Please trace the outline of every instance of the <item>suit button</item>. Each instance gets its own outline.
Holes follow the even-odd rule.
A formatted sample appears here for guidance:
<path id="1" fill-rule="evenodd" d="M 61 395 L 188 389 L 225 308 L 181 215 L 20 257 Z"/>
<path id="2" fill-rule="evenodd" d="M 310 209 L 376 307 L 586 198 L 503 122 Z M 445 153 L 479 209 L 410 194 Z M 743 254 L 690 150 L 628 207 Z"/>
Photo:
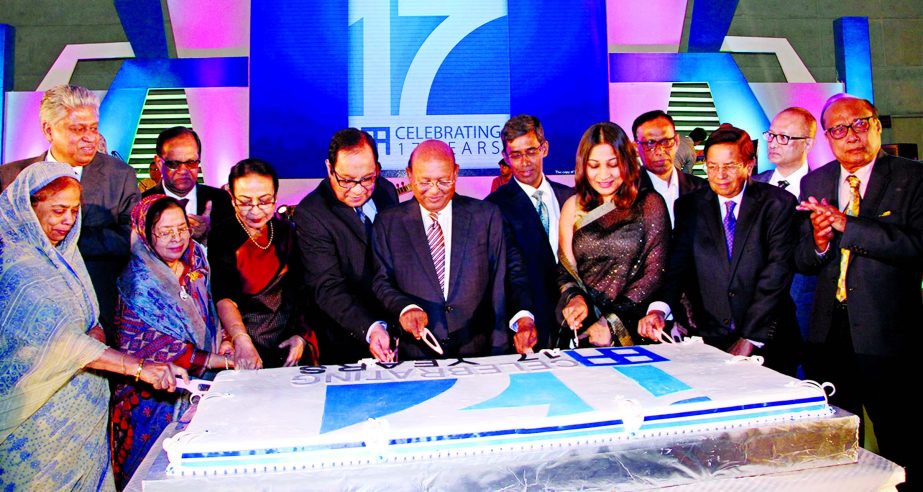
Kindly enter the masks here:
<path id="1" fill-rule="evenodd" d="M 445 310 L 446 310 L 447 313 L 451 313 L 452 312 L 454 308 L 451 306 L 446 306 Z"/>
<path id="2" fill-rule="evenodd" d="M 736 293 L 733 291 L 729 291 L 728 294 L 729 297 L 734 297 Z"/>
<path id="3" fill-rule="evenodd" d="M 723 319 L 722 322 L 724 325 L 728 325 L 730 324 L 730 320 L 728 319 Z"/>

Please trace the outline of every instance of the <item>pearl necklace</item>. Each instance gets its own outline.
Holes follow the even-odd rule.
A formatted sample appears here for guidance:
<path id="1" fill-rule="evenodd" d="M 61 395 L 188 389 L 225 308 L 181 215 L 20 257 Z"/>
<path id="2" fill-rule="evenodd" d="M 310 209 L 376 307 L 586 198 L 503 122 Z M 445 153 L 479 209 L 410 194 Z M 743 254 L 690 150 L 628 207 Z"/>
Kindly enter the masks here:
<path id="1" fill-rule="evenodd" d="M 262 250 L 267 250 L 272 244 L 274 236 L 274 232 L 273 227 L 271 220 L 268 223 L 269 228 L 269 232 L 268 243 L 264 246 L 259 244 L 256 238 L 259 236 L 259 232 L 253 233 L 251 231 L 243 222 L 239 216 L 240 215 L 235 214 L 235 217 L 241 226 L 248 235 L 249 239 L 259 248 Z"/>

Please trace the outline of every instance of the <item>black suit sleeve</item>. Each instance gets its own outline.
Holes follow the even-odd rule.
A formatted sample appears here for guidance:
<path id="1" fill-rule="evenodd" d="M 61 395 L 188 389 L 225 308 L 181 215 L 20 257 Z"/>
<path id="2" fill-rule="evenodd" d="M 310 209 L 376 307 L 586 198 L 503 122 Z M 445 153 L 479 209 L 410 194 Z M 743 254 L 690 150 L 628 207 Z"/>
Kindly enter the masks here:
<path id="1" fill-rule="evenodd" d="M 749 340 L 768 341 L 773 337 L 773 326 L 777 324 L 776 314 L 778 306 L 782 304 L 784 298 L 788 296 L 794 271 L 792 261 L 793 251 L 797 241 L 794 232 L 794 212 L 797 201 L 788 193 L 767 201 L 765 238 L 767 258 L 753 289 L 753 295 L 742 324 L 739 328 L 740 336 Z"/>
<path id="2" fill-rule="evenodd" d="M 810 213 L 799 212 L 796 216 L 799 223 L 797 243 L 794 253 L 794 262 L 796 270 L 800 273 L 807 275 L 817 275 L 826 264 L 830 262 L 833 257 L 838 255 L 832 253 L 839 249 L 840 234 L 836 234 L 829 243 L 827 251 L 823 254 L 817 254 Z M 805 201 L 807 196 L 816 196 L 816 193 L 804 188 L 805 184 L 803 180 L 802 187 L 801 201 Z"/>
<path id="3" fill-rule="evenodd" d="M 664 283 L 661 292 L 661 300 L 669 305 L 675 320 L 684 326 L 690 326 L 686 317 L 686 311 L 680 300 L 683 292 L 687 285 L 694 285 L 697 274 L 694 255 L 694 241 L 698 218 L 694 197 L 689 196 L 679 198 L 675 203 L 675 225 L 670 243 L 670 251 Z"/>
<path id="4" fill-rule="evenodd" d="M 388 314 L 397 319 L 404 307 L 413 304 L 422 305 L 396 287 L 394 269 L 394 253 L 388 240 L 390 224 L 385 220 L 376 220 L 373 226 L 373 246 L 375 261 L 375 272 L 372 282 L 372 289 L 377 299 L 381 302 Z"/>
<path id="5" fill-rule="evenodd" d="M 894 214 L 877 218 L 863 217 L 849 217 L 840 241 L 840 247 L 850 250 L 857 254 L 891 264 L 899 265 L 904 264 L 911 268 L 917 268 L 921 257 L 923 257 L 923 187 L 917 186 L 910 199 L 910 206 L 905 209 L 910 211 L 910 217 L 894 217 Z"/>
<path id="6" fill-rule="evenodd" d="M 84 258 L 113 257 L 130 257 L 131 217 L 131 211 L 141 198 L 134 171 L 120 173 L 109 178 L 113 180 L 118 180 L 119 195 L 117 208 L 111 212 L 115 215 L 115 219 L 98 226 L 82 226 L 79 241 L 79 248 Z"/>
<path id="7" fill-rule="evenodd" d="M 316 215 L 297 206 L 295 214 L 298 241 L 305 283 L 313 294 L 316 305 L 322 310 L 339 326 L 344 328 L 354 338 L 365 344 L 367 331 L 373 322 L 378 321 L 360 298 L 349 289 L 349 283 L 340 268 L 339 256 L 347 252 L 342 248 L 338 248 L 333 233 Z"/>
<path id="8" fill-rule="evenodd" d="M 506 246 L 506 256 L 507 272 L 506 276 L 507 308 L 508 315 L 511 316 L 522 310 L 533 312 L 535 307 L 529 291 L 529 282 L 522 253 L 517 244 L 511 224 L 504 217 L 503 226 L 504 239 Z"/>

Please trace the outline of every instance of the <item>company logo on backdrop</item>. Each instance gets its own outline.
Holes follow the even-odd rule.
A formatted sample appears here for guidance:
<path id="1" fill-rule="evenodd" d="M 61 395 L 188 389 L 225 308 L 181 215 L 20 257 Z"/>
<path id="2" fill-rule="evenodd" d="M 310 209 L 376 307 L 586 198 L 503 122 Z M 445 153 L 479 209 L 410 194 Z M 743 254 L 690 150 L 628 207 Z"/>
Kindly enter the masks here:
<path id="1" fill-rule="evenodd" d="M 413 148 L 424 139 L 438 139 L 447 142 L 454 149 L 458 163 L 467 168 L 493 167 L 502 151 L 498 135 L 510 112 L 510 58 L 506 0 L 350 0 L 348 10 L 349 35 L 348 86 L 349 125 L 369 131 L 379 144 L 380 161 L 384 169 L 403 169 Z M 522 63 L 535 64 L 535 60 L 521 60 Z"/>

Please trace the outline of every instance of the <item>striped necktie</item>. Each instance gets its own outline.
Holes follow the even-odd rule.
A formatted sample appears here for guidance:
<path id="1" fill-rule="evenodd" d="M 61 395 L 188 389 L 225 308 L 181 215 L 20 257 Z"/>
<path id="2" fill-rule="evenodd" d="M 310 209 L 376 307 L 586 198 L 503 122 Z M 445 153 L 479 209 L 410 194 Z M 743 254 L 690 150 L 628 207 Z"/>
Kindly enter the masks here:
<path id="1" fill-rule="evenodd" d="M 427 232 L 427 239 L 439 283 L 443 294 L 445 293 L 445 242 L 443 232 L 438 221 L 438 213 L 430 211 L 429 216 L 432 222 Z"/>
<path id="2" fill-rule="evenodd" d="M 532 196 L 536 201 L 536 210 L 539 216 L 541 222 L 546 233 L 546 235 L 549 234 L 549 218 L 548 209 L 542 199 L 544 193 L 540 190 L 536 190 Z"/>
<path id="3" fill-rule="evenodd" d="M 847 298 L 846 276 L 851 255 L 851 251 L 847 249 L 841 249 L 840 271 L 837 283 L 836 298 L 839 302 L 845 302 Z M 860 181 L 858 177 L 850 174 L 847 178 L 852 197 L 846 211 L 847 216 L 858 216 L 861 202 L 860 187 Z"/>

